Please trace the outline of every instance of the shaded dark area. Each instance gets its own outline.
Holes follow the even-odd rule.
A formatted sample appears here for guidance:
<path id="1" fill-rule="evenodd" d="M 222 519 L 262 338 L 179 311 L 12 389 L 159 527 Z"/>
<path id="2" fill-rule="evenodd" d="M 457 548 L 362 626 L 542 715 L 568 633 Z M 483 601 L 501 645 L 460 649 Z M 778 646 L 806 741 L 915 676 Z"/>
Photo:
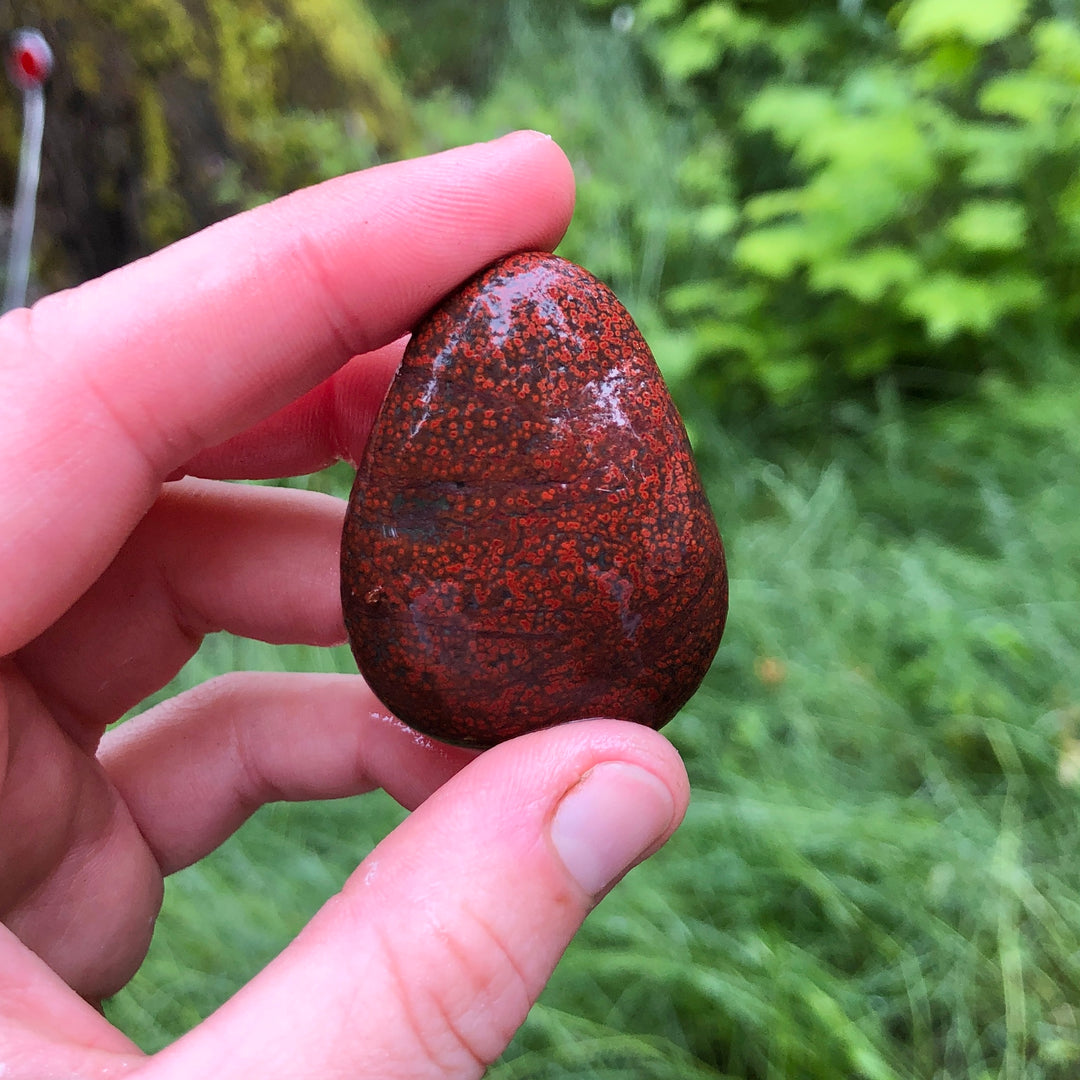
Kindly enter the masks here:
<path id="1" fill-rule="evenodd" d="M 112 10 L 40 0 L 13 0 L 0 15 L 0 36 L 24 24 L 39 27 L 53 47 L 58 62 L 48 88 L 36 251 L 38 291 L 54 289 L 96 276 L 251 204 L 350 168 L 401 155 L 416 136 L 411 115 L 379 29 L 361 5 L 326 0 L 320 13 L 334 35 L 322 38 L 317 24 L 288 3 L 220 6 L 213 12 L 195 1 L 170 9 L 135 0 Z M 0 97 L 0 202 L 11 204 L 20 124 L 18 102 L 13 92 Z"/>

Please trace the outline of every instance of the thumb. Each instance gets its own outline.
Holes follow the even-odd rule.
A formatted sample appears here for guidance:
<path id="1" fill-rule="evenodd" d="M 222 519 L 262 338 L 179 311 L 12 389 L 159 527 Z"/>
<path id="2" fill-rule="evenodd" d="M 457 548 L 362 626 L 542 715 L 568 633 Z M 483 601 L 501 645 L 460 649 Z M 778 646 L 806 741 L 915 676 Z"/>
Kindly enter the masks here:
<path id="1" fill-rule="evenodd" d="M 221 1080 L 257 1075 L 264 1080 L 335 1076 L 456 1080 L 480 1076 L 508 1045 L 587 912 L 625 871 L 664 843 L 683 817 L 688 799 L 688 783 L 677 753 L 661 735 L 639 725 L 599 719 L 538 732 L 498 746 L 478 757 L 434 794 L 376 849 L 277 960 L 199 1027 L 155 1057 L 151 1076 L 178 1080 L 210 1074 Z"/>

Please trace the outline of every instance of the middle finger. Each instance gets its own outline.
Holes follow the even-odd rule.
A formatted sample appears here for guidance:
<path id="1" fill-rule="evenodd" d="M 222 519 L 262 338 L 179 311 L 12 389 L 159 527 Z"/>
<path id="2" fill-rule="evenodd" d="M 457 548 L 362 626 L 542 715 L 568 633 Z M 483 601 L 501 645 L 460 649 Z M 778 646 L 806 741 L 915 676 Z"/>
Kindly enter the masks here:
<path id="1" fill-rule="evenodd" d="M 92 749 L 107 724 L 166 684 L 196 651 L 204 635 L 221 630 L 267 642 L 329 646 L 345 640 L 339 594 L 339 545 L 345 502 L 314 492 L 189 479 L 164 485 L 162 493 L 105 572 L 57 622 L 16 654 L 16 662 L 55 716 L 82 746 Z"/>

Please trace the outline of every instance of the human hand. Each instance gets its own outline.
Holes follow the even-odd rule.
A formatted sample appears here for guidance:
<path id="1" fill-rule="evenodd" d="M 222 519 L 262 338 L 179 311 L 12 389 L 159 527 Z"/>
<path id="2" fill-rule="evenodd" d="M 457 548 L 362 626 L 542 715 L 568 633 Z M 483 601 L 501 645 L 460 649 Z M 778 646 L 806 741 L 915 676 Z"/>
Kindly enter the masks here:
<path id="1" fill-rule="evenodd" d="M 314 493 L 220 482 L 312 471 L 341 456 L 355 459 L 402 350 L 401 337 L 429 305 L 475 270 L 510 250 L 553 247 L 570 217 L 573 178 L 557 146 L 540 135 L 519 135 L 335 180 L 225 222 L 148 259 L 0 320 L 0 792 L 0 1068 L 4 1080 L 130 1076 L 159 1080 L 303 1077 L 475 1077 L 503 1050 L 590 907 L 628 867 L 664 843 L 686 810 L 686 778 L 676 753 L 659 734 L 637 725 L 600 719 L 534 733 L 477 756 L 422 740 L 387 715 L 357 676 L 233 673 L 165 702 L 106 734 L 106 726 L 174 676 L 208 632 L 222 629 L 271 642 L 338 643 L 344 638 L 337 583 L 341 501 Z M 368 857 L 283 954 L 212 1016 L 157 1056 L 145 1057 L 92 1006 L 128 980 L 145 954 L 165 875 L 204 856 L 266 800 L 342 797 L 378 786 L 416 811 Z"/>

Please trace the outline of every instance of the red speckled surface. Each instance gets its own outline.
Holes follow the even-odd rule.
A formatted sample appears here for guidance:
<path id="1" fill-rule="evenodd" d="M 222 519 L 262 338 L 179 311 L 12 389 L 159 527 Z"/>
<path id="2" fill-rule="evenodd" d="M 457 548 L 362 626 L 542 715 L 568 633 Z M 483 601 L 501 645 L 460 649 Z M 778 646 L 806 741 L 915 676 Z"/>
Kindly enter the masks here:
<path id="1" fill-rule="evenodd" d="M 343 536 L 342 592 L 347 628 L 359 668 L 381 701 L 409 726 L 445 741 L 483 747 L 538 727 L 593 716 L 624 718 L 659 728 L 696 690 L 718 647 L 727 611 L 727 582 L 722 545 L 681 422 L 647 346 L 629 315 L 609 290 L 584 270 L 553 255 L 528 253 L 508 257 L 474 278 L 430 313 L 416 330 L 375 425 L 352 492 Z"/>

